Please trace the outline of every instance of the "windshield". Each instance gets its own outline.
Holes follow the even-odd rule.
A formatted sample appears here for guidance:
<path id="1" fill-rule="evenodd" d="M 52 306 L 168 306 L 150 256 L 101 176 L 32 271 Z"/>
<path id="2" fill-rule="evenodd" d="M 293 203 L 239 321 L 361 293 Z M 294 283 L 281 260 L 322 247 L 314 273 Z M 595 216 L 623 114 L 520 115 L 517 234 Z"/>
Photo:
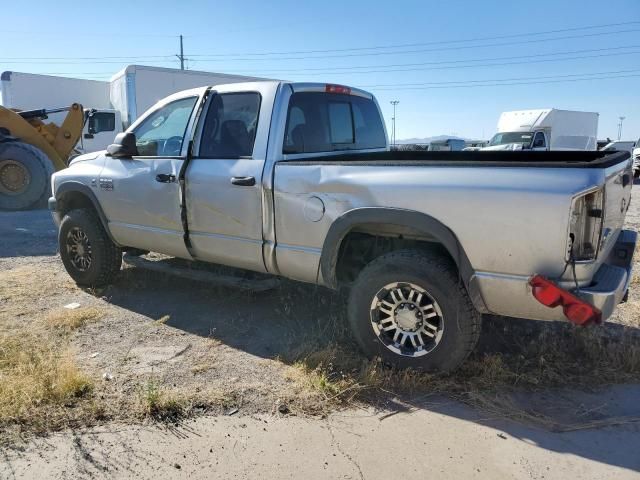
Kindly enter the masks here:
<path id="1" fill-rule="evenodd" d="M 489 146 L 503 145 L 508 144 L 514 144 L 512 143 L 529 145 L 533 136 L 533 132 L 504 132 L 502 133 L 498 133 L 490 140 Z"/>
<path id="2" fill-rule="evenodd" d="M 621 142 L 617 141 L 619 142 L 611 142 L 601 149 L 603 151 L 612 151 L 617 150 L 621 151 L 623 150 L 632 151 L 634 147 L 634 143 L 632 142 Z"/>

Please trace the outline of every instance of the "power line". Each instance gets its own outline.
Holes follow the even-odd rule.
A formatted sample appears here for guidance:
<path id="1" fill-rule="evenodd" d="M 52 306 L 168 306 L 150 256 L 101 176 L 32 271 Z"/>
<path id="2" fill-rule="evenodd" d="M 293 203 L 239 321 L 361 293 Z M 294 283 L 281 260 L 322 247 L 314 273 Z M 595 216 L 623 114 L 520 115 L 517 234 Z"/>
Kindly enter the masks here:
<path id="1" fill-rule="evenodd" d="M 369 52 L 345 55 L 340 55 L 305 57 L 292 57 L 261 59 L 253 59 L 233 58 L 240 56 L 262 56 L 342 52 L 350 52 L 411 47 L 433 45 L 444 45 L 454 43 L 462 43 L 511 38 L 577 31 L 583 30 L 640 24 L 640 20 L 627 22 L 614 23 L 526 33 L 464 39 L 404 44 L 380 45 L 368 47 L 360 47 L 343 49 L 306 50 L 278 52 L 258 52 L 214 54 L 193 54 L 192 57 L 208 57 L 212 62 L 216 58 L 235 61 L 278 60 L 334 58 L 361 56 L 418 53 L 432 51 L 451 50 L 534 43 L 606 35 L 635 32 L 640 31 L 639 29 L 631 29 L 606 32 L 596 32 L 577 35 L 564 36 L 541 39 L 531 39 L 514 42 L 448 47 L 433 49 L 426 49 L 395 52 Z M 92 60 L 115 59 L 129 60 L 136 59 L 140 60 L 149 59 L 170 59 L 173 55 L 137 55 L 133 56 L 107 56 L 93 57 L 89 56 L 75 57 L 3 57 L 1 61 L 18 60 Z"/>
<path id="2" fill-rule="evenodd" d="M 623 75 L 607 76 L 583 78 L 562 79 L 556 80 L 550 80 L 519 82 L 476 84 L 444 85 L 435 86 L 415 87 L 387 88 L 375 88 L 374 91 L 388 91 L 411 90 L 447 89 L 450 88 L 469 88 L 486 87 L 501 86 L 524 85 L 543 84 L 566 83 L 582 81 L 586 81 L 612 79 L 625 78 L 640 77 L 640 74 L 631 74 L 629 75 Z"/>
<path id="3" fill-rule="evenodd" d="M 250 56 L 273 55 L 303 54 L 357 51 L 377 49 L 383 49 L 413 47 L 432 45 L 440 45 L 454 43 L 461 43 L 503 39 L 539 35 L 551 34 L 610 27 L 618 26 L 635 25 L 640 24 L 640 21 L 623 22 L 594 25 L 544 31 L 512 34 L 495 36 L 479 37 L 455 40 L 447 40 L 426 42 L 384 45 L 380 45 L 367 47 L 361 47 L 337 49 L 307 50 L 276 52 L 252 52 L 238 53 L 214 54 L 212 55 L 200 54 L 206 56 L 216 56 L 220 57 L 231 56 Z"/>
<path id="4" fill-rule="evenodd" d="M 372 70 L 349 71 L 345 68 L 360 68 L 358 67 L 330 67 L 320 70 L 300 68 L 296 69 L 270 70 L 263 71 L 254 69 L 250 70 L 234 70 L 233 73 L 241 73 L 256 76 L 263 76 L 267 74 L 274 74 L 290 72 L 309 72 L 309 74 L 351 75 L 360 74 L 404 72 L 480 68 L 488 67 L 546 63 L 555 62 L 586 59 L 640 54 L 640 50 L 627 52 L 613 52 L 591 55 L 566 56 L 559 58 L 546 58 L 534 60 L 527 59 L 519 61 L 503 62 L 496 62 L 492 60 L 523 58 L 522 56 L 510 57 L 499 57 L 486 59 L 473 59 L 438 62 L 426 62 L 406 64 L 384 65 L 371 65 L 361 68 L 372 68 Z M 553 56 L 570 54 L 572 52 L 558 52 L 554 53 L 529 55 L 527 57 Z M 640 48 L 639 46 L 614 47 L 603 49 L 582 50 L 585 52 L 595 51 L 605 51 L 623 48 Z M 77 72 L 45 72 L 44 74 L 55 74 L 62 75 L 66 74 L 77 75 L 82 74 Z M 85 72 L 84 75 L 97 74 L 101 76 L 101 72 Z M 407 68 L 393 68 L 398 67 L 413 66 L 417 67 Z M 473 62 L 467 65 L 459 64 L 463 62 Z M 491 63 L 475 63 L 488 61 Z M 105 76 L 113 73 L 105 72 Z M 447 65 L 452 62 L 456 65 Z M 107 62 L 111 63 L 121 63 L 119 62 Z"/>
<path id="5" fill-rule="evenodd" d="M 378 68 L 406 67 L 436 65 L 465 63 L 472 62 L 480 62 L 522 59 L 524 55 L 520 54 L 515 56 L 509 56 L 482 58 L 478 58 L 425 62 L 380 65 L 349 66 L 298 68 L 282 69 L 260 70 L 263 73 L 268 72 L 278 73 L 287 72 L 298 72 L 303 71 L 310 72 L 314 71 L 319 72 L 326 72 L 345 71 Z M 553 52 L 534 54 L 527 54 L 525 58 L 534 58 L 550 56 L 567 55 L 586 53 L 599 52 L 622 49 L 640 48 L 640 44 L 636 45 L 632 45 L 611 47 L 592 49 L 587 49 L 557 52 Z M 245 72 L 254 72 L 257 70 L 254 69 L 250 70 L 233 70 L 238 73 Z"/>
<path id="6" fill-rule="evenodd" d="M 311 60 L 331 58 L 340 58 L 411 54 L 418 53 L 435 52 L 503 46 L 510 46 L 573 39 L 583 38 L 624 33 L 640 32 L 640 29 L 629 29 L 610 32 L 603 32 L 539 39 L 535 39 L 477 45 L 469 45 L 445 47 L 436 48 L 385 52 L 369 52 L 345 54 L 308 56 L 302 57 L 280 57 L 258 58 L 236 58 L 230 57 L 220 58 L 215 55 L 207 54 L 192 54 L 192 57 L 196 57 L 213 62 L 227 61 L 278 61 L 301 60 Z"/>
<path id="7" fill-rule="evenodd" d="M 609 75 L 640 72 L 640 69 L 629 69 L 624 70 L 601 72 L 592 72 L 571 74 L 521 77 L 516 77 L 497 79 L 471 80 L 450 81 L 438 82 L 404 83 L 386 84 L 359 85 L 360 88 L 401 87 L 420 86 L 441 85 L 468 84 L 494 82 L 501 82 L 527 80 L 554 79 L 590 76 Z"/>
<path id="8" fill-rule="evenodd" d="M 391 73 L 398 72 L 421 71 L 443 70 L 456 69 L 463 69 L 502 66 L 532 64 L 544 63 L 593 58 L 619 56 L 636 54 L 640 54 L 640 51 L 634 51 L 632 52 L 625 52 L 600 54 L 569 57 L 548 59 L 516 61 L 512 62 L 488 63 L 472 65 L 432 66 L 434 67 L 418 68 L 394 69 L 374 70 L 351 72 L 332 72 L 328 71 L 324 74 L 339 75 L 370 74 L 373 73 Z M 255 73 L 255 75 L 260 75 L 260 73 Z M 320 72 L 316 72 L 318 75 Z"/>

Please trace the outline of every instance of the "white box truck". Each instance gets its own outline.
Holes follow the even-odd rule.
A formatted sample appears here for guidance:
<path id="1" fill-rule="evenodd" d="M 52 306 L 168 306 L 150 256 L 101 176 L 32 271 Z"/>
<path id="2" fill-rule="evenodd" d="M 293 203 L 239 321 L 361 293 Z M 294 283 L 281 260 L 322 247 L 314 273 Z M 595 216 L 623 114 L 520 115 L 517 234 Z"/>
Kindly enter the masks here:
<path id="1" fill-rule="evenodd" d="M 110 78 L 110 99 L 112 107 L 120 112 L 125 129 L 134 122 L 137 118 L 158 101 L 173 93 L 187 89 L 206 86 L 262 80 L 267 79 L 261 78 L 219 73 L 136 65 L 129 65 Z"/>
<path id="2" fill-rule="evenodd" d="M 498 120 L 497 132 L 483 150 L 597 150 L 597 141 L 598 113 L 566 110 L 548 108 L 542 109 L 503 112 Z"/>
<path id="3" fill-rule="evenodd" d="M 80 140 L 76 148 L 81 153 L 103 150 L 112 142 L 116 135 L 124 130 L 157 101 L 175 92 L 196 87 L 260 80 L 260 78 L 227 74 L 136 65 L 129 65 L 112 77 L 110 81 L 103 81 L 6 71 L 1 74 L 0 105 L 10 109 L 29 110 L 66 106 L 76 103 L 82 104 L 85 109 L 86 120 Z M 50 114 L 48 120 L 58 124 L 64 119 L 64 113 Z"/>
<path id="4" fill-rule="evenodd" d="M 120 118 L 120 113 L 112 108 L 110 100 L 110 84 L 106 81 L 93 80 L 9 71 L 5 71 L 0 76 L 0 105 L 10 109 L 31 110 L 66 107 L 75 103 L 81 103 L 85 109 L 85 114 L 90 121 L 85 122 L 82 134 L 76 149 L 81 152 L 88 152 L 105 149 L 107 145 L 111 143 L 116 134 L 122 131 L 122 122 Z M 48 114 L 47 121 L 59 124 L 63 121 L 66 112 Z"/>

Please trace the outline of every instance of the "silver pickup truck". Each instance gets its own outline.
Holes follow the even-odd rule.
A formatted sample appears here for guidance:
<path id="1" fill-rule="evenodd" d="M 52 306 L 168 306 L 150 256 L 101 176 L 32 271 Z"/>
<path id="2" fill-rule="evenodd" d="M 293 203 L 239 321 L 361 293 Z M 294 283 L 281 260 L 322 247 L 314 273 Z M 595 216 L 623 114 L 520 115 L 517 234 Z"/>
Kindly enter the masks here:
<path id="1" fill-rule="evenodd" d="M 156 252 L 184 259 L 226 265 L 349 291 L 348 317 L 353 333 L 365 353 L 396 365 L 434 371 L 448 371 L 458 366 L 476 346 L 483 313 L 533 319 L 571 321 L 577 324 L 598 323 L 608 318 L 627 293 L 637 233 L 622 229 L 632 188 L 632 166 L 628 152 L 389 152 L 384 124 L 375 98 L 365 91 L 337 85 L 269 81 L 200 88 L 177 93 L 157 103 L 109 146 L 108 150 L 75 158 L 70 167 L 53 175 L 50 208 L 59 227 L 59 249 L 68 274 L 81 286 L 111 283 L 121 266 L 122 252 L 133 249 Z"/>

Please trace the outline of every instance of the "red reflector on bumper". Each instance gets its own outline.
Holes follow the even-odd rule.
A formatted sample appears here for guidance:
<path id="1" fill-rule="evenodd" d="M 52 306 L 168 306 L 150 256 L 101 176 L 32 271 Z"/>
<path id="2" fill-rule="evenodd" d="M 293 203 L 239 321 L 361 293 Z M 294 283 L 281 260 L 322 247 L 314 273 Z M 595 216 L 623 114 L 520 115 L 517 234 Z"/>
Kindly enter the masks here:
<path id="1" fill-rule="evenodd" d="M 540 275 L 535 275 L 529 282 L 532 288 L 533 296 L 542 304 L 551 308 L 562 306 L 565 317 L 574 324 L 581 325 L 585 325 L 591 323 L 600 323 L 601 319 L 601 312 L 594 306 L 580 299 L 566 290 L 561 288 L 553 282 Z"/>

